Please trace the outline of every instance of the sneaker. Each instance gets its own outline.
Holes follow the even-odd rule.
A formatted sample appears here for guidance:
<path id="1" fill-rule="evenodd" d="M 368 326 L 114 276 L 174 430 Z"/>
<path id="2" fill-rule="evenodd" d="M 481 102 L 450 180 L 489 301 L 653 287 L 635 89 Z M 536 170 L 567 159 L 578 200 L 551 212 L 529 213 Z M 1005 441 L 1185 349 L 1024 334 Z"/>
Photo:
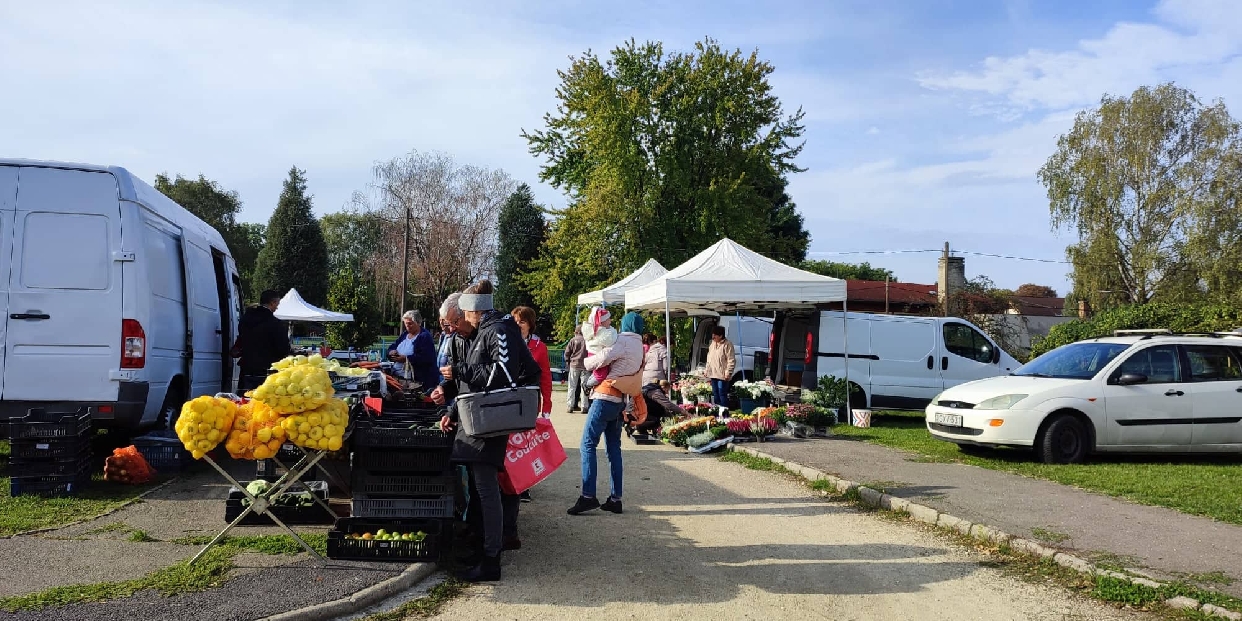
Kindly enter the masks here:
<path id="1" fill-rule="evenodd" d="M 519 496 L 520 502 L 524 503 L 528 503 L 532 502 L 532 498 L 530 495 L 529 491 L 523 491 Z"/>
<path id="2" fill-rule="evenodd" d="M 575 505 L 567 510 L 568 515 L 578 515 L 596 509 L 600 508 L 600 504 L 596 498 L 579 497 Z"/>
<path id="3" fill-rule="evenodd" d="M 621 500 L 612 498 L 610 497 L 600 508 L 605 511 L 611 512 L 615 514 L 622 514 L 623 512 Z"/>
<path id="4" fill-rule="evenodd" d="M 568 410 L 569 413 L 575 413 L 580 411 L 581 410 L 577 407 L 569 407 Z"/>

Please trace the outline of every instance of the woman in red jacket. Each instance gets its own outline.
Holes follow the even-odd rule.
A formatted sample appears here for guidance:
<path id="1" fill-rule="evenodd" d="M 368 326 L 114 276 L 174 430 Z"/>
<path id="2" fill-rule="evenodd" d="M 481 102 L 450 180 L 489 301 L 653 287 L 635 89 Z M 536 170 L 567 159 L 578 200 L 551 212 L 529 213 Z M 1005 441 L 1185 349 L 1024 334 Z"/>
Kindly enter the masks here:
<path id="1" fill-rule="evenodd" d="M 532 307 L 520 306 L 513 309 L 510 314 L 519 327 L 529 349 L 535 361 L 541 370 L 540 385 L 542 396 L 541 400 L 540 415 L 546 418 L 550 417 L 552 406 L 552 380 L 550 368 L 550 357 L 547 347 L 534 332 L 537 316 Z M 521 502 L 532 502 L 529 490 L 520 493 Z"/>

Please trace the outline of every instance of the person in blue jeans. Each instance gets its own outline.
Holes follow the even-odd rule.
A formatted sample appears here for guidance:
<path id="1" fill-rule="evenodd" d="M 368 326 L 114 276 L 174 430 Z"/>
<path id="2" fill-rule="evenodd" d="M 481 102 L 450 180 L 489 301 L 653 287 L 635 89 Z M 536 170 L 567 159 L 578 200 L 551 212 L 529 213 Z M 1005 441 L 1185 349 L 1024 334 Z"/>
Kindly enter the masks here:
<path id="1" fill-rule="evenodd" d="M 644 356 L 641 335 L 644 329 L 644 322 L 639 314 L 631 312 L 624 316 L 621 323 L 621 334 L 612 346 L 585 359 L 584 364 L 589 371 L 606 366 L 610 367 L 608 378 L 594 389 L 580 445 L 582 477 L 581 495 L 573 507 L 566 512 L 571 515 L 578 515 L 598 508 L 618 514 L 622 513 L 623 464 L 621 451 L 622 415 L 627 394 L 616 387 L 613 382 L 640 385 Z M 610 466 L 610 495 L 602 506 L 596 496 L 598 468 L 596 454 L 601 435 L 604 439 Z"/>

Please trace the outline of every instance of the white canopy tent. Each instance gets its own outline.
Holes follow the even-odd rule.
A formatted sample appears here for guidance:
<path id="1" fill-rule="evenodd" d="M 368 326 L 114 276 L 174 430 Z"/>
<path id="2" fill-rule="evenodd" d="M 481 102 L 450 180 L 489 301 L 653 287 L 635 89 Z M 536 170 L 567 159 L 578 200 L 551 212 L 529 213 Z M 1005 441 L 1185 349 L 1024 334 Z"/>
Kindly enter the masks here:
<path id="1" fill-rule="evenodd" d="M 279 319 L 289 321 L 328 322 L 352 322 L 354 319 L 352 314 L 329 311 L 312 305 L 305 301 L 295 289 L 291 288 L 281 300 L 274 314 Z"/>
<path id="2" fill-rule="evenodd" d="M 668 327 L 670 315 L 679 312 L 690 313 L 706 309 L 732 312 L 813 309 L 823 304 L 842 302 L 844 315 L 847 295 L 845 280 L 823 276 L 795 268 L 763 256 L 725 238 L 658 278 L 625 293 L 626 310 L 664 311 L 665 315 L 666 337 L 671 341 Z M 846 380 L 848 383 L 848 356 L 846 356 Z"/>
<path id="3" fill-rule="evenodd" d="M 621 280 L 608 286 L 598 290 L 578 295 L 578 305 L 598 305 L 621 304 L 625 302 L 625 296 L 627 291 L 647 284 L 665 275 L 668 271 L 654 259 L 649 259 L 644 265 Z"/>

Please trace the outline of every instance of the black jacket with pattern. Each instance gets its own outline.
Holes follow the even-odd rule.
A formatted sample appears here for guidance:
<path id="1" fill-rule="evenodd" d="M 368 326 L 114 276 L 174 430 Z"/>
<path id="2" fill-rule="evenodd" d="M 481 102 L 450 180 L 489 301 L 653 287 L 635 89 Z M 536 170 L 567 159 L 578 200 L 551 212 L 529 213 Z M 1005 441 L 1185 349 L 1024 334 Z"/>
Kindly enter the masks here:
<path id="1" fill-rule="evenodd" d="M 454 399 L 460 394 L 507 387 L 510 380 L 499 367 L 492 376 L 493 365 L 498 362 L 507 368 L 518 386 L 538 385 L 541 371 L 522 338 L 520 329 L 511 318 L 496 311 L 488 311 L 471 337 L 455 335 L 450 347 L 449 362 L 453 369 L 453 379 L 444 381 L 441 386 L 447 399 Z M 466 435 L 461 429 L 459 424 L 453 447 L 452 460 L 464 463 L 484 462 L 499 467 L 503 466 L 507 437 L 479 438 Z M 450 415 L 455 422 L 460 419 L 454 406 Z"/>

